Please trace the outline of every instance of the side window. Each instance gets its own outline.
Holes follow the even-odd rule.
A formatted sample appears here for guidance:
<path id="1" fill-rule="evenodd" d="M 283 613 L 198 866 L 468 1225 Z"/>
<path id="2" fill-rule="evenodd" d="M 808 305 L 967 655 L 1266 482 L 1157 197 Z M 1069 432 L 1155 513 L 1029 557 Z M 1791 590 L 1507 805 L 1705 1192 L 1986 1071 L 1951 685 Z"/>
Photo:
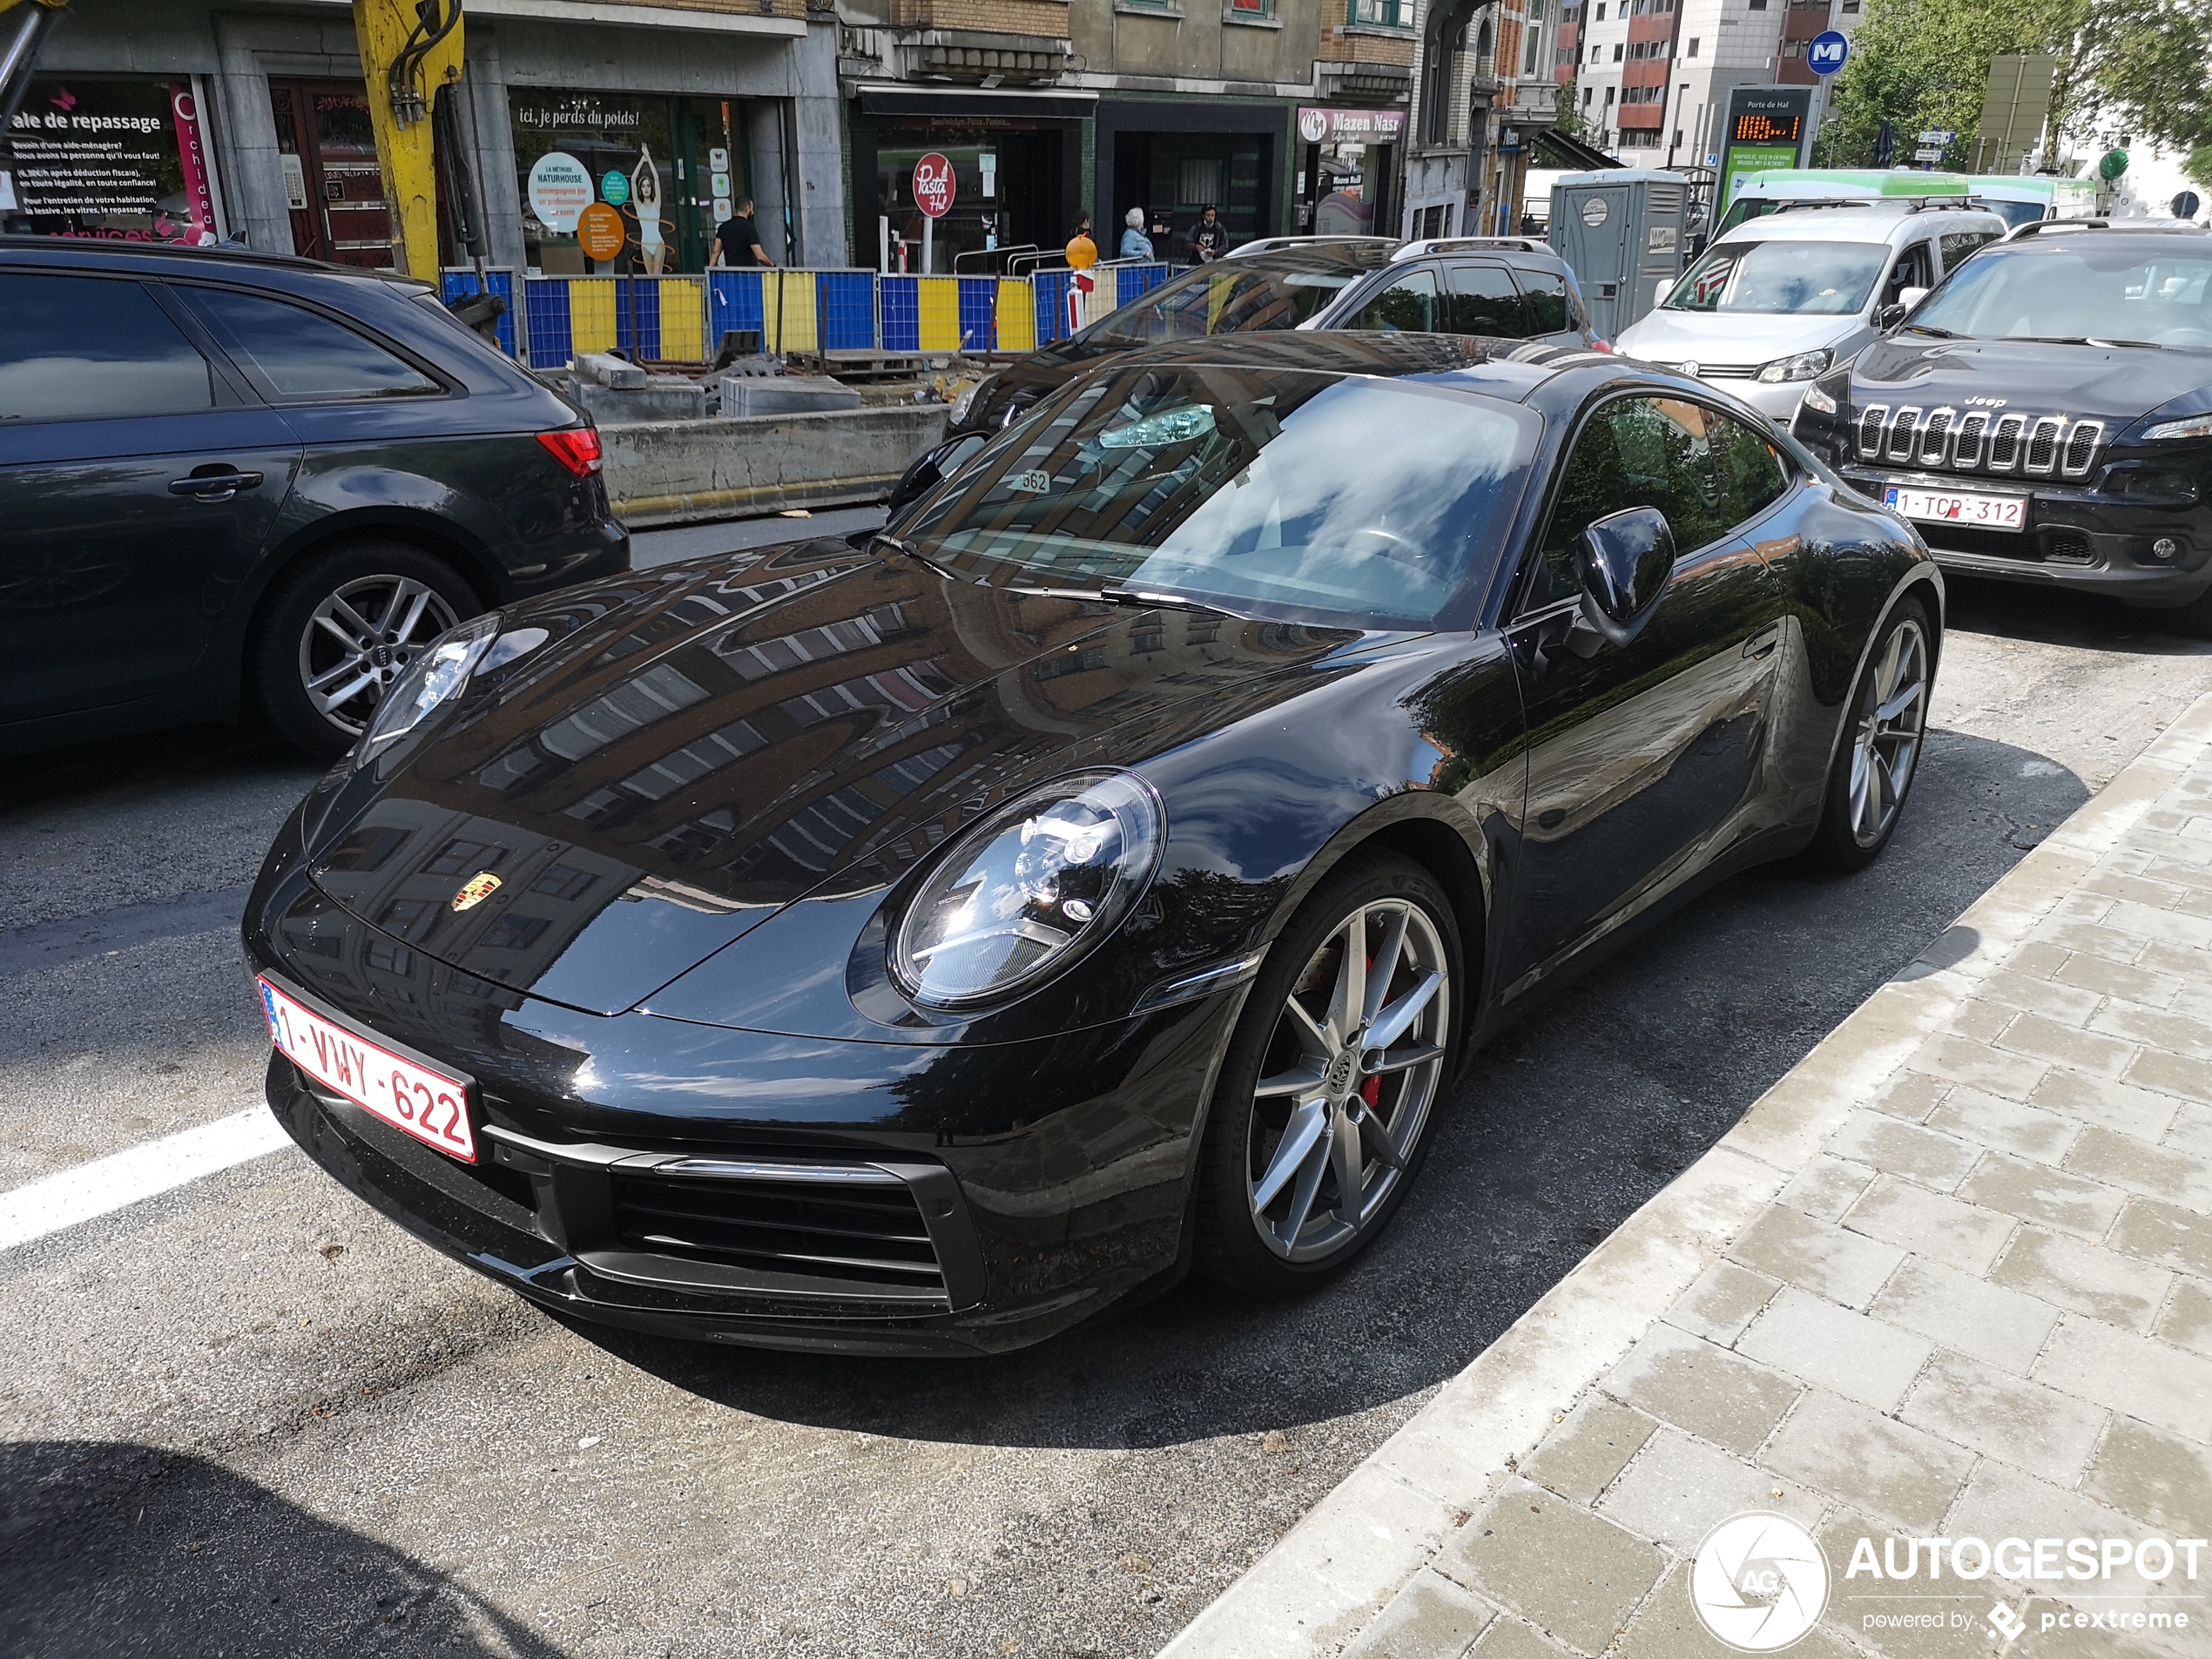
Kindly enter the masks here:
<path id="1" fill-rule="evenodd" d="M 1347 326 L 1352 328 L 1427 332 L 1434 330 L 1437 290 L 1434 274 L 1425 269 L 1408 273 L 1369 302 Z"/>
<path id="2" fill-rule="evenodd" d="M 1924 241 L 1912 246 L 1898 255 L 1884 287 L 1880 304 L 1895 303 L 1905 288 L 1912 287 L 1932 287 L 1933 282 L 1930 246 Z"/>
<path id="3" fill-rule="evenodd" d="M 192 287 L 182 290 L 266 395 L 282 401 L 375 399 L 440 393 L 443 388 L 408 363 L 344 326 L 303 307 L 260 295 L 225 289 Z"/>
<path id="4" fill-rule="evenodd" d="M 1985 230 L 1952 233 L 1940 238 L 1940 253 L 1945 273 L 1948 273 L 1980 247 L 1997 239 L 1995 233 Z"/>
<path id="5" fill-rule="evenodd" d="M 136 417 L 206 411 L 216 402 L 210 366 L 145 287 L 128 280 L 25 274 L 0 276 L 0 423 Z"/>
<path id="6" fill-rule="evenodd" d="M 1577 591 L 1573 550 L 1575 537 L 1594 520 L 1632 506 L 1656 506 L 1669 519 L 1679 555 L 1688 556 L 1717 542 L 1783 495 L 1789 476 L 1775 448 L 1750 428 L 1703 405 L 1683 400 L 1631 397 L 1607 405 L 1579 434 L 1564 472 L 1560 496 L 1539 545 L 1541 569 L 1534 573 L 1524 609 L 1538 609 Z"/>
<path id="7" fill-rule="evenodd" d="M 1518 267 L 1514 273 L 1527 313 L 1530 334 L 1579 332 L 1582 325 L 1576 305 L 1564 278 L 1554 273 Z"/>
<path id="8" fill-rule="evenodd" d="M 1445 316 L 1440 325 L 1447 332 L 1514 339 L 1525 338 L 1531 333 L 1519 293 L 1503 266 L 1479 264 L 1454 264 L 1447 268 L 1449 295 L 1445 304 Z"/>

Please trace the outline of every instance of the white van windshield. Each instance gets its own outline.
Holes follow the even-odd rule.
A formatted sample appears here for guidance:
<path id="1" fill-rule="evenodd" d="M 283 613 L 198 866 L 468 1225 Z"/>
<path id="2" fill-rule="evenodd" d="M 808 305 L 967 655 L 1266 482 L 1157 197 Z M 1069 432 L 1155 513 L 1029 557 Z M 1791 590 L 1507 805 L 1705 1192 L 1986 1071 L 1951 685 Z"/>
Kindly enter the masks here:
<path id="1" fill-rule="evenodd" d="M 1710 248 L 1668 296 L 1662 307 L 1676 311 L 1797 314 L 1854 314 L 1863 307 L 1874 283 L 1888 264 L 1891 249 L 1884 243 L 1776 239 L 1769 241 L 1730 241 Z"/>

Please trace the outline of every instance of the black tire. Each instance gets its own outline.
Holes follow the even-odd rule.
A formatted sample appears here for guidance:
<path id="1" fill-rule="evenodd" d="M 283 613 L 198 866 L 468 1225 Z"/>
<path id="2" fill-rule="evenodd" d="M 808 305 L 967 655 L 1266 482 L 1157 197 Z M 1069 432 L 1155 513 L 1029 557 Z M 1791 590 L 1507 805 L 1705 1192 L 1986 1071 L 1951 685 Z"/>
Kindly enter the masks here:
<path id="1" fill-rule="evenodd" d="M 1340 1271 L 1382 1231 L 1419 1172 L 1462 1041 L 1467 996 L 1460 933 L 1448 897 L 1428 870 L 1400 854 L 1355 854 L 1325 880 L 1277 940 L 1252 986 L 1224 1056 L 1210 1110 L 1196 1197 L 1196 1266 L 1207 1278 L 1251 1293 L 1279 1298 L 1301 1293 Z M 1366 970 L 1389 948 L 1393 915 L 1400 908 L 1425 918 L 1426 931 L 1409 919 L 1403 928 L 1394 972 L 1377 997 L 1384 1011 L 1404 1006 L 1428 974 L 1441 969 L 1442 981 L 1388 1057 L 1434 1054 L 1404 1069 L 1368 1077 L 1355 1058 L 1345 1076 L 1301 1053 L 1287 1006 L 1294 995 L 1311 1002 L 1318 982 L 1312 974 L 1335 953 L 1323 1007 L 1342 994 L 1343 938 L 1354 915 L 1371 947 Z M 1333 1090 L 1318 1103 L 1325 1124 L 1314 1143 L 1325 1166 L 1297 1224 L 1289 1216 L 1303 1187 L 1289 1185 L 1264 1204 L 1255 1201 L 1284 1151 L 1296 1149 L 1291 1130 L 1293 1115 L 1310 1126 L 1315 1102 L 1255 1096 L 1264 1078 L 1279 1081 L 1309 1063 Z M 1324 1217 L 1321 1199 L 1339 1194 L 1334 1136 L 1343 1131 L 1360 1163 L 1356 1224 L 1347 1224 L 1340 1201 Z M 1332 1012 L 1314 1032 L 1327 1044 L 1338 1024 Z M 1354 1041 L 1336 1052 L 1358 1055 L 1364 1049 L 1364 1025 Z"/>
<path id="2" fill-rule="evenodd" d="M 421 649 L 448 628 L 485 609 L 471 586 L 448 563 L 415 545 L 391 541 L 354 541 L 311 554 L 283 577 L 266 604 L 248 653 L 249 682 L 262 711 L 282 736 L 314 757 L 334 759 L 356 742 L 384 692 Z M 341 599 L 376 637 L 360 640 L 352 653 L 317 617 Z M 309 688 L 313 678 L 333 697 L 353 685 L 353 694 L 335 708 L 325 708 Z"/>
<path id="3" fill-rule="evenodd" d="M 1932 688 L 1936 635 L 1925 603 L 1916 597 L 1905 599 L 1884 619 L 1851 695 L 1824 797 L 1823 813 L 1806 855 L 1817 865 L 1838 873 L 1853 873 L 1870 866 L 1888 846 L 1900 820 L 1925 749 L 1927 706 Z M 1901 665 L 1917 650 L 1918 696 L 1909 708 L 1909 731 L 1899 715 L 1880 718 L 1878 695 L 1894 660 Z M 1892 707 L 1907 681 L 1901 669 L 1885 699 Z M 1862 763 L 1868 793 L 1858 792 Z"/>

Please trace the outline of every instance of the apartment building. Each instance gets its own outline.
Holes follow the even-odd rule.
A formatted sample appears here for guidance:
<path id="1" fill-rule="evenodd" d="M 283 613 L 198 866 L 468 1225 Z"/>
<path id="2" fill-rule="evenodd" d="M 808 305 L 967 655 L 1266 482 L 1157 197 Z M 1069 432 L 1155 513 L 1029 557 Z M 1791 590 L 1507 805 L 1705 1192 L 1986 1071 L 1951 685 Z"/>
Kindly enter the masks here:
<path id="1" fill-rule="evenodd" d="M 1508 234 L 1518 229 L 1524 180 L 1537 132 L 1554 123 L 1557 109 L 1554 48 L 1560 20 L 1556 0 L 1426 0 L 1426 14 L 1418 20 L 1413 131 L 1407 145 L 1402 235 Z"/>

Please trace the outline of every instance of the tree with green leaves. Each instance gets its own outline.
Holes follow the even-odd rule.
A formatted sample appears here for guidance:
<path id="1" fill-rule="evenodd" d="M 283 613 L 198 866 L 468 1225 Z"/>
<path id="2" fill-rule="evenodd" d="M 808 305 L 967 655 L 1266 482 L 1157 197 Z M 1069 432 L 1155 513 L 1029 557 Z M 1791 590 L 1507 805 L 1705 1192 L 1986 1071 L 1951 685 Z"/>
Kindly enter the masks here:
<path id="1" fill-rule="evenodd" d="M 1877 134 L 1885 118 L 1903 136 L 1932 126 L 1958 133 L 1950 160 L 1972 155 L 1992 57 L 2003 53 L 2048 54 L 2054 61 L 2054 76 L 2043 163 L 2054 166 L 2068 136 L 2084 139 L 2091 119 L 2186 151 L 2212 142 L 2212 92 L 2208 92 L 2207 64 L 2212 61 L 2212 15 L 2200 0 L 1871 0 L 1816 146 L 1817 165 L 1870 165 Z"/>

